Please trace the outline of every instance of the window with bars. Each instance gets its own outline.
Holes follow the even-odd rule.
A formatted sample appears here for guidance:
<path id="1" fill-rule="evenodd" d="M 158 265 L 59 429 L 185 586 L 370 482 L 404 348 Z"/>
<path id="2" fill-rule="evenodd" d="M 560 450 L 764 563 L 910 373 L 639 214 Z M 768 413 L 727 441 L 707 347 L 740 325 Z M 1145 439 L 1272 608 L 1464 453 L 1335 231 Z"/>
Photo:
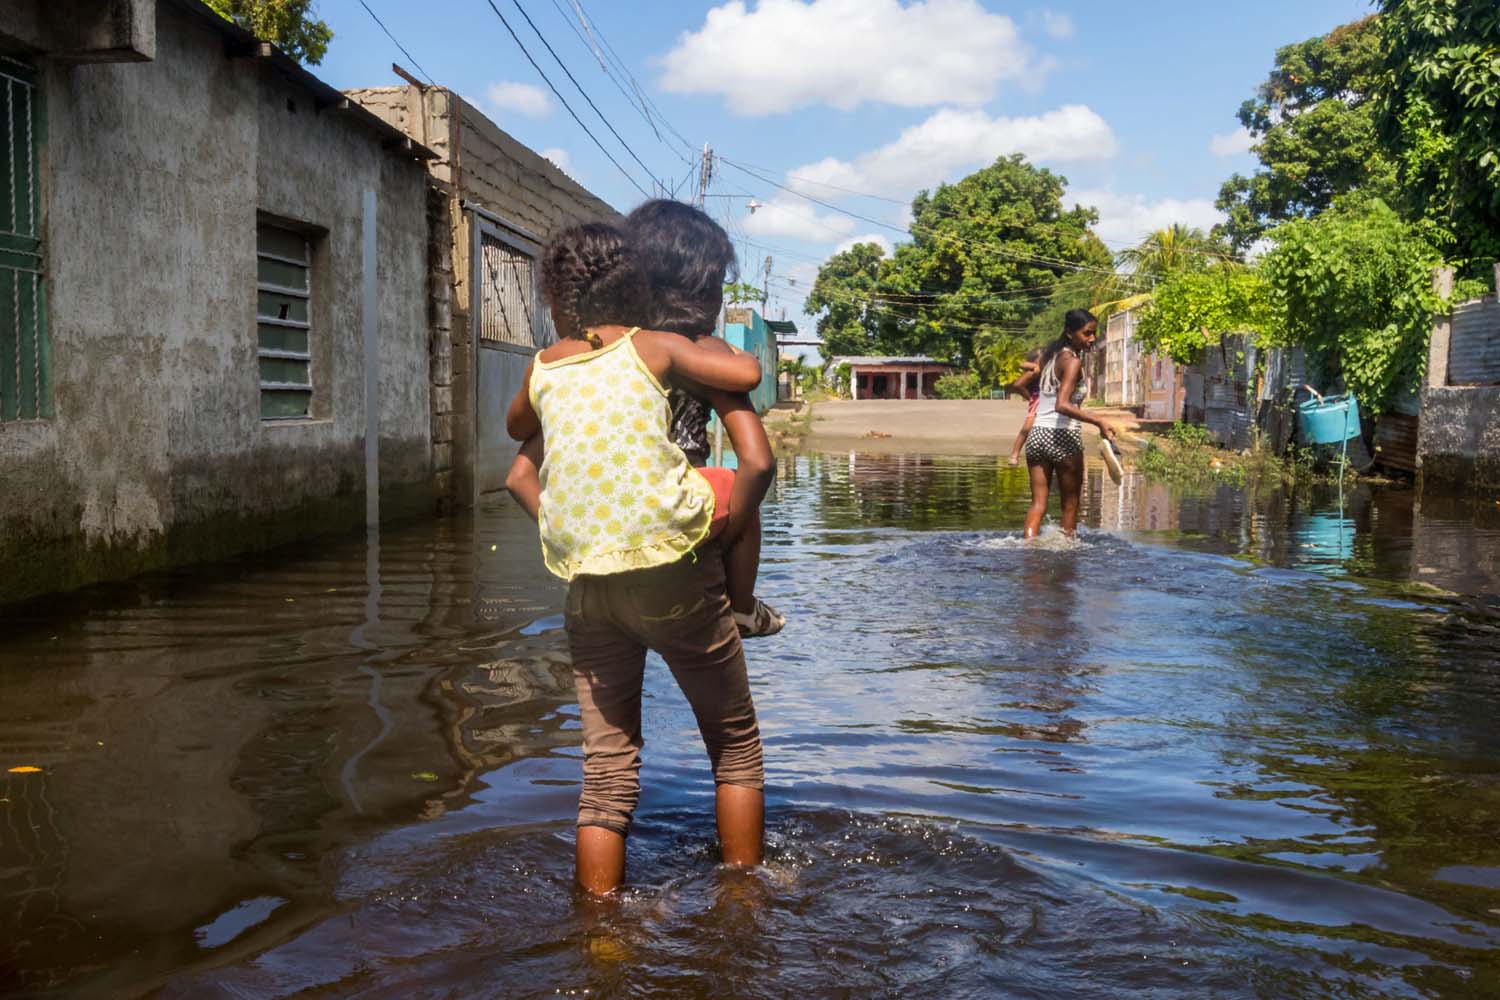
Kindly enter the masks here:
<path id="1" fill-rule="evenodd" d="M 4 167 L 0 175 L 0 422 L 51 418 L 53 409 L 47 322 L 38 166 L 43 124 L 38 75 L 30 64 L 8 57 L 0 57 L 0 82 L 4 91 L 0 106 L 0 164 Z"/>
<path id="2" fill-rule="evenodd" d="M 263 420 L 297 419 L 310 417 L 313 391 L 311 342 L 312 246 L 308 234 L 261 222 L 257 228 L 257 322 L 260 411 Z"/>
<path id="3" fill-rule="evenodd" d="M 481 342 L 533 350 L 551 344 L 556 338 L 549 310 L 542 304 L 537 282 L 536 263 L 531 255 L 510 245 L 487 231 L 482 233 L 480 244 L 481 292 L 479 335 Z"/>

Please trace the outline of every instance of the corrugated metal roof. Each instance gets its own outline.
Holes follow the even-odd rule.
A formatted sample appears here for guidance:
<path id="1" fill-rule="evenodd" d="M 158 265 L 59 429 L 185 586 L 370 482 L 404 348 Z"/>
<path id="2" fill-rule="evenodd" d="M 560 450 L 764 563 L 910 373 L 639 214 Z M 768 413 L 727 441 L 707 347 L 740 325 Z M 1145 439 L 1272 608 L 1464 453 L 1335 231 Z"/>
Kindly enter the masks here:
<path id="1" fill-rule="evenodd" d="M 928 356 L 840 356 L 829 359 L 828 365 L 835 367 L 842 364 L 854 366 L 914 365 L 924 364 L 948 366 L 947 363 Z"/>
<path id="2" fill-rule="evenodd" d="M 1500 303 L 1493 299 L 1484 299 L 1463 304 L 1454 308 L 1452 315 L 1452 328 L 1449 351 L 1448 380 L 1449 385 L 1489 385 L 1500 384 Z"/>

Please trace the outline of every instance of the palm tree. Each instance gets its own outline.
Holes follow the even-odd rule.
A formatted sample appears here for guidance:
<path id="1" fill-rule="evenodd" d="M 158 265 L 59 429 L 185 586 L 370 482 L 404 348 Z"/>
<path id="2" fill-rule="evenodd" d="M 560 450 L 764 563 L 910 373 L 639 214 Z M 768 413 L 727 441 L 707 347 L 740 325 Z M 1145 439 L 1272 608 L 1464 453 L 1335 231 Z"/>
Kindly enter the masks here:
<path id="1" fill-rule="evenodd" d="M 1225 249 L 1201 230 L 1177 223 L 1149 234 L 1140 244 L 1120 251 L 1116 256 L 1116 266 L 1121 270 L 1138 276 L 1160 279 L 1179 272 L 1205 270 L 1219 262 L 1231 259 Z"/>

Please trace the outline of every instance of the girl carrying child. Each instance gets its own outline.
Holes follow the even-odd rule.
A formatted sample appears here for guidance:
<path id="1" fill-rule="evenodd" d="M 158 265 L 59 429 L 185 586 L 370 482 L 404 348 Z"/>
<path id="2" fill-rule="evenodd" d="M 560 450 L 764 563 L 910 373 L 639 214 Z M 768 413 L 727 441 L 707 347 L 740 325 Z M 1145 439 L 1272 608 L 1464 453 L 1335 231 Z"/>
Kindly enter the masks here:
<path id="1" fill-rule="evenodd" d="M 715 777 L 718 830 L 723 860 L 731 864 L 758 864 L 762 855 L 763 807 L 762 749 L 740 638 L 726 589 L 723 546 L 734 545 L 770 485 L 774 470 L 768 442 L 753 410 L 724 420 L 739 459 L 739 470 L 694 469 L 671 437 L 667 385 L 679 379 L 720 392 L 743 394 L 760 380 L 759 363 L 742 352 L 708 349 L 676 334 L 626 326 L 646 309 L 647 285 L 638 255 L 619 229 L 601 222 L 565 229 L 547 246 L 542 263 L 542 288 L 561 340 L 538 355 L 511 410 L 519 426 L 538 423 L 542 434 L 528 438 L 506 483 L 514 496 L 539 524 L 545 563 L 569 584 L 565 615 L 584 736 L 584 787 L 580 797 L 576 859 L 578 883 L 589 893 L 607 894 L 623 882 L 626 837 L 639 794 L 642 682 L 647 649 L 660 653 L 694 710 Z"/>

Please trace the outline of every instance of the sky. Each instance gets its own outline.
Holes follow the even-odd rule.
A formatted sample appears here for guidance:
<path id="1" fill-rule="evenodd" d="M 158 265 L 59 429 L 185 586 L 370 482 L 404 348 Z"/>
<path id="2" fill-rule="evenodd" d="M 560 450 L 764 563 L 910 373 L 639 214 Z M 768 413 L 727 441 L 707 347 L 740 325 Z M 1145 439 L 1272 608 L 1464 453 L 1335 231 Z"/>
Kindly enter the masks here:
<path id="1" fill-rule="evenodd" d="M 314 11 L 335 33 L 317 74 L 340 89 L 398 83 L 391 62 L 464 95 L 510 134 L 551 159 L 587 188 L 624 212 L 663 187 L 687 199 L 704 143 L 718 155 L 705 204 L 737 241 L 743 279 L 761 285 L 765 258 L 772 257 L 767 315 L 795 320 L 807 340 L 815 326 L 801 308 L 821 260 L 856 241 L 900 242 L 911 196 L 1018 151 L 1069 180 L 1065 203 L 1097 207 L 1099 236 L 1115 250 L 1175 221 L 1206 228 L 1220 219 L 1212 205 L 1223 179 L 1256 166 L 1234 114 L 1272 67 L 1275 50 L 1371 13 L 1368 0 L 1269 0 L 1216 3 L 1186 0 L 1002 2 L 998 0 L 651 0 L 492 0 L 543 72 L 608 152 L 601 151 L 532 66 L 487 0 L 319 0 Z M 638 86 L 651 107 L 648 117 L 631 99 Z M 555 51 L 580 86 L 576 88 L 540 39 Z"/>

